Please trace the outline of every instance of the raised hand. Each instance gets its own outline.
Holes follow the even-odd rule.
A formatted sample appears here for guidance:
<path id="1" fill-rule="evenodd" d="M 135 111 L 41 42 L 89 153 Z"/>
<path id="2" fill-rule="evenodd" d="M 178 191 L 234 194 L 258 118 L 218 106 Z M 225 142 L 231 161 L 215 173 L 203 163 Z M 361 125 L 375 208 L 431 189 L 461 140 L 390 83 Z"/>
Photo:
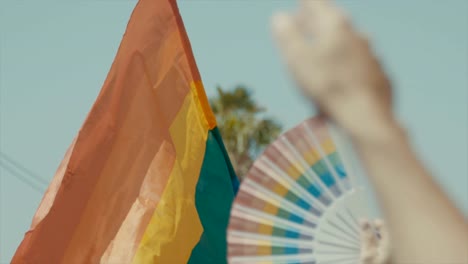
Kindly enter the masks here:
<path id="1" fill-rule="evenodd" d="M 366 137 L 372 135 L 379 134 L 388 121 L 393 121 L 391 110 L 391 88 L 390 83 L 371 49 L 367 40 L 360 34 L 354 30 L 348 18 L 328 0 L 301 0 L 298 12 L 294 14 L 285 13 L 274 16 L 272 21 L 274 35 L 284 59 L 296 81 L 306 95 L 310 97 L 318 106 L 321 112 L 327 115 L 352 136 L 359 136 Z"/>
<path id="2" fill-rule="evenodd" d="M 350 136 L 374 187 L 386 220 L 392 238 L 391 259 L 395 263 L 423 263 L 427 264 L 454 263 L 468 263 L 468 226 L 463 215 L 443 192 L 418 159 L 411 147 L 402 127 L 395 122 L 391 105 L 391 85 L 366 39 L 354 29 L 347 17 L 328 0 L 302 0 L 299 10 L 294 14 L 278 14 L 273 19 L 273 31 L 280 50 L 290 71 L 304 93 L 317 104 L 321 112 L 341 126 Z M 363 261 L 374 261 L 375 250 L 372 254 L 363 254 Z"/>

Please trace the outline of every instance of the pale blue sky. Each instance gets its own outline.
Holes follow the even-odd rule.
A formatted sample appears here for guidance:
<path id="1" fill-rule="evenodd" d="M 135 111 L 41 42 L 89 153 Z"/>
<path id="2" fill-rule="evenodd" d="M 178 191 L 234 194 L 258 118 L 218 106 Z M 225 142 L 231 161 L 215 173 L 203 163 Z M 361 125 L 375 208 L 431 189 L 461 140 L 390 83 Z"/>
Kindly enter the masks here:
<path id="1" fill-rule="evenodd" d="M 81 125 L 101 87 L 119 44 L 135 1 L 101 0 L 47 1 L 17 0 L 0 0 L 0 150 L 8 154 L 48 181 L 53 175 L 66 149 Z M 395 83 L 398 114 L 409 129 L 418 152 L 456 203 L 468 214 L 468 9 L 468 2 L 464 0 L 374 1 L 345 0 L 339 3 L 353 15 L 357 24 L 371 36 Z M 310 115 L 310 108 L 297 94 L 292 83 L 284 71 L 271 41 L 268 22 L 273 10 L 293 7 L 295 1 L 283 0 L 211 0 L 186 0 L 178 2 L 208 95 L 213 94 L 217 83 L 229 88 L 241 82 L 252 88 L 258 101 L 267 107 L 288 129 Z M 0 263 L 7 263 L 28 227 L 42 195 L 2 169 L 0 173 Z"/>

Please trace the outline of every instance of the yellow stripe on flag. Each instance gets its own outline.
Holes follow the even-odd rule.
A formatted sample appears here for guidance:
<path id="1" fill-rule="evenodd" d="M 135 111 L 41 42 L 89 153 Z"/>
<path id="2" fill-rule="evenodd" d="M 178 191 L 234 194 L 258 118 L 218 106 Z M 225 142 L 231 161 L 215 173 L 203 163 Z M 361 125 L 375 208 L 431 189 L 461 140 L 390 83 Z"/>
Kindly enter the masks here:
<path id="1" fill-rule="evenodd" d="M 195 205 L 195 190 L 204 156 L 208 129 L 208 123 L 200 109 L 201 108 L 195 92 L 193 88 L 186 98 L 181 110 L 170 128 L 170 133 L 174 143 L 177 157 L 167 185 L 140 244 L 133 261 L 134 264 L 147 263 L 186 263 L 190 256 L 192 250 L 199 240 L 203 230 Z"/>

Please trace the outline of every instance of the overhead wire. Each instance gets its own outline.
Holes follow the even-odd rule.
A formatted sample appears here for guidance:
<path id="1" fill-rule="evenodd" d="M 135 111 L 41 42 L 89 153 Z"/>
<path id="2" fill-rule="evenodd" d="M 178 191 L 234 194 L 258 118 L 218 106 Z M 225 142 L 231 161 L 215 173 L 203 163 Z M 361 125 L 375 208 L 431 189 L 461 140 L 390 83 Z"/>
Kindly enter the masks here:
<path id="1" fill-rule="evenodd" d="M 36 191 L 43 193 L 48 185 L 47 181 L 43 179 L 35 173 L 27 168 L 23 165 L 8 155 L 0 151 L 0 167 L 16 178 Z"/>

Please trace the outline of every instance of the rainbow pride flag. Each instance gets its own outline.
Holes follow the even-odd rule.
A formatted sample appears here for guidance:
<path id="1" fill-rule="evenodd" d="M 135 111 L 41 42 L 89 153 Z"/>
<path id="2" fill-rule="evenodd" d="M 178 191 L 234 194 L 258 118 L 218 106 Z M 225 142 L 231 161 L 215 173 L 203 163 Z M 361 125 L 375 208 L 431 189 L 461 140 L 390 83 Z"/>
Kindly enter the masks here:
<path id="1" fill-rule="evenodd" d="M 35 215 L 30 229 L 26 234 L 11 263 L 83 264 L 102 263 L 116 264 L 125 263 L 159 263 L 166 264 L 189 263 L 226 263 L 226 232 L 230 208 L 238 183 L 216 126 L 215 118 L 209 106 L 184 27 L 175 0 L 141 0 L 135 8 L 113 64 L 101 91 L 87 118 L 66 154 Z"/>

